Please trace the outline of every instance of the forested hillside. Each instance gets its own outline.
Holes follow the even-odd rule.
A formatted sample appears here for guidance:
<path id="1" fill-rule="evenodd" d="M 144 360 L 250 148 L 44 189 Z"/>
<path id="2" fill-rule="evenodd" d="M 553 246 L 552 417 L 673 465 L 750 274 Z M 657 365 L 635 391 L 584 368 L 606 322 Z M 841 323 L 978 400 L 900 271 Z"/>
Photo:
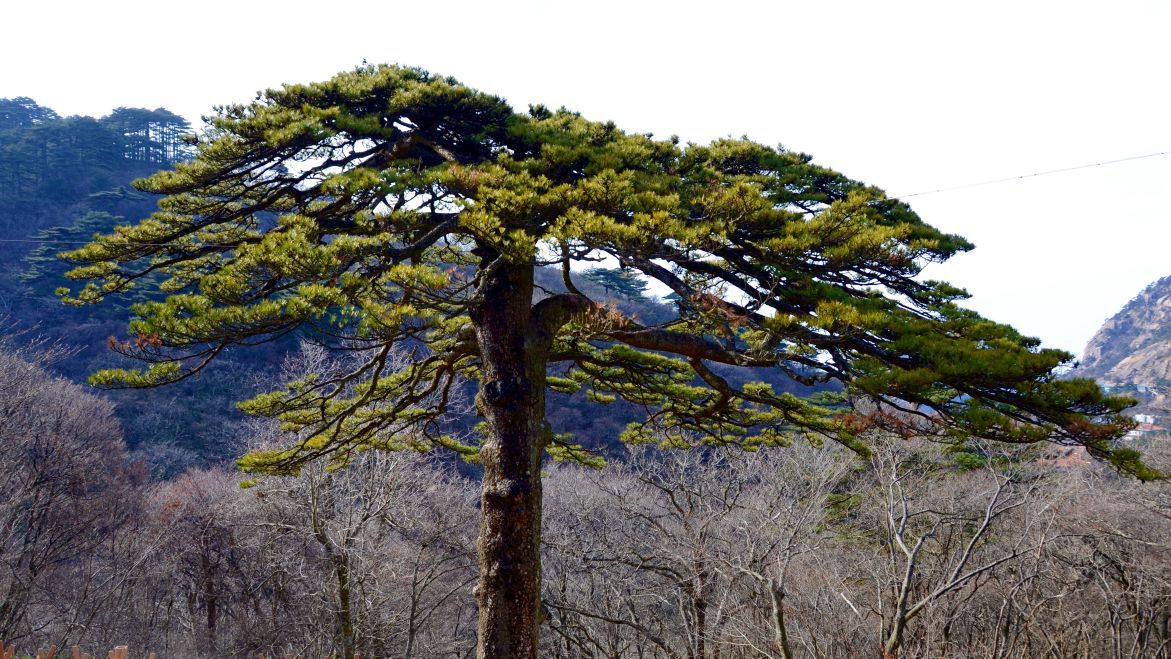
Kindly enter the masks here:
<path id="1" fill-rule="evenodd" d="M 164 109 L 117 108 L 104 117 L 62 116 L 28 98 L 0 99 L 0 316 L 5 332 L 25 341 L 37 339 L 69 348 L 70 357 L 53 361 L 53 370 L 81 383 L 92 371 L 117 361 L 107 347 L 109 337 L 123 336 L 129 316 L 128 303 L 102 308 L 77 309 L 63 305 L 55 294 L 69 265 L 56 259 L 57 252 L 76 247 L 99 234 L 149 215 L 156 207 L 156 198 L 131 189 L 131 181 L 187 158 L 192 150 L 183 137 L 192 130 L 186 120 Z M 248 389 L 252 370 L 264 360 L 255 356 L 247 370 L 229 362 L 211 369 L 201 380 L 168 391 L 111 392 L 129 443 L 159 476 L 181 472 L 187 465 L 219 461 L 232 455 L 230 428 L 241 419 L 232 402 Z"/>
<path id="2" fill-rule="evenodd" d="M 814 343 L 744 333 L 749 314 L 728 313 L 727 289 L 709 285 L 714 261 L 688 257 L 670 274 L 684 294 L 657 299 L 633 267 L 581 270 L 535 265 L 523 305 L 576 295 L 598 302 L 574 321 L 599 334 L 577 345 L 597 352 L 585 379 L 566 363 L 551 365 L 546 419 L 551 438 L 581 443 L 586 452 L 535 462 L 541 477 L 538 656 L 570 659 L 636 657 L 675 659 L 834 657 L 1167 657 L 1171 649 L 1171 504 L 1165 482 L 1141 484 L 1073 450 L 1071 436 L 1017 434 L 1030 418 L 1004 401 L 1050 381 L 1003 383 L 986 353 L 944 342 L 977 327 L 973 344 L 1021 342 L 1020 360 L 1044 362 L 1049 356 L 1008 330 L 948 305 L 928 306 L 949 322 L 946 332 L 915 334 L 932 314 L 886 328 L 895 312 L 864 282 L 860 313 L 847 304 L 853 282 L 830 286 L 859 248 L 867 264 L 878 258 L 870 232 L 841 237 L 845 216 L 818 225 L 822 195 L 840 194 L 838 174 L 816 169 L 808 215 L 787 216 L 801 239 L 768 242 L 791 260 L 733 282 L 772 296 L 786 284 L 831 295 L 786 321 Z M 23 650 L 76 644 L 89 654 L 127 643 L 135 656 L 186 657 L 268 656 L 469 657 L 477 651 L 477 606 L 484 500 L 517 498 L 516 488 L 479 493 L 490 469 L 473 450 L 468 461 L 411 450 L 431 446 L 420 429 L 395 425 L 394 445 L 350 444 L 331 465 L 319 459 L 246 477 L 228 463 L 243 453 L 317 446 L 296 415 L 361 405 L 344 398 L 399 378 L 434 339 L 414 335 L 372 348 L 356 330 L 334 345 L 295 330 L 220 358 L 189 379 L 157 389 L 104 392 L 81 384 L 89 374 L 161 342 L 157 335 L 125 332 L 135 302 L 162 300 L 154 273 L 129 294 L 97 306 L 65 306 L 56 292 L 70 266 L 56 255 L 150 215 L 158 200 L 129 186 L 131 180 L 192 157 L 187 122 L 166 110 L 119 108 L 102 118 L 62 117 L 26 98 L 0 99 L 0 304 L 6 317 L 0 346 L 0 639 Z M 641 352 L 613 350 L 616 335 L 632 340 L 674 321 L 695 331 L 691 345 L 745 352 L 742 359 L 680 361 L 696 371 L 678 370 L 653 346 Z M 691 426 L 688 443 L 647 435 L 627 446 L 617 441 L 628 423 L 661 413 L 663 391 L 697 419 L 722 418 L 719 434 Z M 960 387 L 987 382 L 993 404 L 974 405 L 967 425 L 933 426 L 946 406 L 972 401 L 948 386 L 916 400 L 927 367 L 910 361 L 926 350 Z M 1083 431 L 1121 408 L 1086 381 L 1079 390 L 1047 393 L 1042 410 Z M 458 449 L 476 443 L 473 369 L 453 374 L 443 422 Z M 876 358 L 842 365 L 868 374 L 862 383 L 890 396 L 862 400 L 866 390 L 807 375 L 831 364 L 826 355 L 861 337 L 877 341 Z M 317 381 L 341 381 L 329 396 L 272 418 L 245 418 L 234 403 L 263 389 L 282 402 L 316 386 Z M 450 275 L 469 265 L 467 244 L 446 245 L 435 271 Z M 432 161 L 454 148 L 414 134 L 389 155 L 425 145 Z M 1167 471 L 1168 449 L 1143 437 L 1151 466 Z M 722 164 L 736 177 L 752 168 L 751 154 L 737 151 Z M 779 429 L 791 419 L 800 430 L 744 440 L 745 428 Z M 833 256 L 796 284 L 791 281 L 820 249 Z M 376 369 L 368 389 L 351 380 L 373 354 Z M 284 284 L 255 276 L 256 300 Z M 737 394 L 761 400 L 727 417 Z M 752 185 L 722 198 L 735 210 Z M 497 380 L 480 389 L 481 398 L 508 387 Z M 315 242 L 313 250 L 345 244 L 345 237 Z M 341 305 L 324 305 L 320 315 L 345 314 Z M 593 137 L 603 141 L 620 133 L 606 126 Z M 784 319 L 758 314 L 762 329 Z M 1065 409 L 1078 394 L 1094 404 Z M 800 158 L 775 165 L 804 171 Z M 369 263 L 356 261 L 341 274 L 352 275 Z M 769 404 L 784 407 L 783 416 L 766 416 Z M 329 187 L 319 209 L 338 201 Z M 374 261 L 398 246 L 379 244 Z M 804 222 L 826 230 L 801 235 Z M 826 419 L 802 417 L 816 406 Z M 769 271 L 784 278 L 765 288 Z"/>
<path id="3" fill-rule="evenodd" d="M 5 331 L 57 342 L 74 350 L 71 358 L 54 361 L 53 370 L 81 383 L 94 371 L 123 364 L 120 357 L 109 349 L 110 339 L 124 337 L 132 302 L 151 298 L 159 279 L 147 281 L 133 298 L 82 309 L 63 305 L 55 293 L 71 265 L 57 258 L 57 253 L 83 245 L 95 235 L 140 220 L 155 210 L 157 198 L 131 188 L 131 181 L 188 158 L 192 148 L 183 137 L 192 130 L 186 120 L 164 109 L 118 108 L 105 117 L 64 117 L 28 98 L 0 99 L 0 310 L 7 324 Z M 289 352 L 298 350 L 296 336 L 213 363 L 195 380 L 159 390 L 110 392 L 130 445 L 158 476 L 178 474 L 187 466 L 233 460 L 243 450 L 234 438 L 243 417 L 234 404 L 257 391 L 257 382 L 270 376 Z M 549 421 L 557 433 L 572 433 L 577 441 L 604 454 L 617 448 L 619 434 L 639 413 L 628 403 L 616 400 L 605 415 L 588 412 L 585 394 L 551 394 Z M 609 298 L 623 313 L 658 323 L 677 314 L 676 305 L 647 296 L 641 287 L 615 286 L 630 274 L 599 268 L 578 278 L 578 287 L 599 299 Z M 539 274 L 540 285 L 547 295 L 566 291 L 559 271 L 550 269 Z M 768 377 L 778 392 L 807 390 L 779 373 Z M 714 366 L 733 383 L 744 381 L 735 368 Z"/>

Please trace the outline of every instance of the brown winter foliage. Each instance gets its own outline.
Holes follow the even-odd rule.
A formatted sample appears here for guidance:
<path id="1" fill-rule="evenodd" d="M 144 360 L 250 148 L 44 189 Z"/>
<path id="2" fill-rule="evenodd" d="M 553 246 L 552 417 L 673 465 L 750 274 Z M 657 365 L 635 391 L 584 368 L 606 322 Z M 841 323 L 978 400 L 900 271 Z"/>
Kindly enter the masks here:
<path id="1" fill-rule="evenodd" d="M 957 449 L 879 436 L 869 462 L 843 450 L 802 446 L 748 453 L 740 451 L 638 452 L 602 470 L 558 465 L 546 473 L 542 657 L 652 657 L 697 659 L 739 657 L 1165 657 L 1169 651 L 1171 502 L 1166 484 L 1140 484 L 1088 465 L 1061 470 L 1029 453 L 998 453 L 980 444 Z M 161 657 L 326 655 L 348 650 L 365 656 L 465 657 L 475 645 L 477 484 L 433 460 L 412 454 L 359 453 L 347 469 L 306 468 L 299 476 L 265 477 L 242 489 L 239 476 L 222 470 L 190 471 L 168 482 L 149 482 L 124 449 L 108 403 L 44 372 L 31 353 L 0 353 L 0 533 L 0 635 L 24 651 L 51 646 L 150 648 Z M 276 442 L 280 431 L 265 425 L 240 430 L 252 447 Z"/>

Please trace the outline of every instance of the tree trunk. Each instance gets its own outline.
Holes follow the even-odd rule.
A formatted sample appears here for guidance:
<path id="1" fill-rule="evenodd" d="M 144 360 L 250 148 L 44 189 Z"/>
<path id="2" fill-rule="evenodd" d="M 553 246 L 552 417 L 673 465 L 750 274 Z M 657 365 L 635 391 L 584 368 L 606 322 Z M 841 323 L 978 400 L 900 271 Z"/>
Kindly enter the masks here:
<path id="1" fill-rule="evenodd" d="M 216 647 L 216 633 L 218 594 L 215 585 L 214 573 L 210 555 L 212 541 L 206 532 L 201 539 L 202 545 L 200 557 L 200 570 L 203 594 L 205 599 L 206 615 L 206 641 L 208 649 L 214 651 Z"/>
<path id="2" fill-rule="evenodd" d="M 786 624 L 784 616 L 784 604 L 785 592 L 781 583 L 771 578 L 765 582 L 771 597 L 771 606 L 774 628 L 774 642 L 781 655 L 782 659 L 792 659 L 792 654 L 789 647 Z"/>
<path id="3" fill-rule="evenodd" d="M 692 598 L 692 603 L 695 619 L 695 656 L 699 659 L 706 659 L 708 655 L 707 650 L 707 606 L 706 595 L 707 585 L 706 572 L 698 560 L 693 566 L 696 570 L 697 574 L 694 585 L 691 590 Z"/>
<path id="4" fill-rule="evenodd" d="M 350 574 L 347 548 L 343 548 L 340 552 L 333 557 L 335 572 L 338 583 L 338 598 L 339 602 L 338 625 L 342 649 L 342 657 L 346 658 L 353 657 L 355 653 L 355 639 L 352 606 L 352 597 L 350 585 Z"/>
<path id="5" fill-rule="evenodd" d="M 536 659 L 540 615 L 540 545 L 541 499 L 540 463 L 548 432 L 544 417 L 545 362 L 548 345 L 535 335 L 532 319 L 533 266 L 495 263 L 497 254 L 485 254 L 479 291 L 481 297 L 471 314 L 483 366 L 476 405 L 487 426 L 486 440 L 480 452 L 484 468 L 479 549 L 480 579 L 476 591 L 479 615 L 477 656 L 481 659 Z"/>

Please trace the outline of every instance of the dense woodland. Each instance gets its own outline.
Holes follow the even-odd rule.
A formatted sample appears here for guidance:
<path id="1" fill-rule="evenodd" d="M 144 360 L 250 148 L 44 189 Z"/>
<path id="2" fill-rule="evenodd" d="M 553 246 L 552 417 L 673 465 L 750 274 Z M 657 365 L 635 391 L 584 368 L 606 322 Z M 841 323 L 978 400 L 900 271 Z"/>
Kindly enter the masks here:
<path id="1" fill-rule="evenodd" d="M 190 156 L 190 148 L 181 137 L 191 130 L 186 120 L 164 109 L 118 108 L 103 118 L 63 117 L 28 98 L 0 99 L 0 252 L 0 314 L 6 333 L 38 338 L 70 349 L 70 358 L 55 361 L 54 371 L 82 383 L 90 372 L 112 362 L 106 339 L 124 334 L 128 312 L 126 304 L 106 309 L 72 309 L 62 305 L 55 294 L 68 267 L 55 257 L 58 252 L 79 246 L 94 235 L 151 213 L 157 201 L 130 188 L 130 181 Z M 200 385 L 155 392 L 140 392 L 132 396 L 114 394 L 127 438 L 159 475 L 176 474 L 188 465 L 220 461 L 226 453 L 227 426 L 239 419 L 231 402 L 241 389 L 239 370 L 227 363 L 212 370 Z"/>
<path id="2" fill-rule="evenodd" d="M 1165 487 L 1141 484 L 1072 456 L 1005 453 L 975 442 L 958 452 L 920 441 L 878 439 L 870 461 L 837 447 L 689 452 L 636 450 L 604 469 L 550 465 L 546 485 L 542 657 L 681 658 L 924 656 L 971 657 L 1166 657 L 1171 646 L 1168 575 L 1171 504 Z M 379 657 L 468 657 L 474 649 L 477 510 L 477 482 L 428 457 L 412 453 L 362 453 L 347 470 L 307 469 L 298 477 L 263 477 L 241 489 L 242 476 L 222 468 L 198 469 L 158 482 L 127 452 L 110 402 L 42 370 L 56 356 L 8 347 L 0 356 L 0 422 L 3 536 L 0 543 L 0 635 L 24 647 L 79 644 L 91 651 L 123 644 L 169 656 L 321 655 L 341 650 Z M 242 430 L 243 443 L 258 448 L 279 440 L 279 430 L 259 423 Z M 299 360 L 324 358 L 310 351 Z"/>
<path id="3" fill-rule="evenodd" d="M 243 478 L 229 463 L 246 450 L 283 445 L 275 422 L 244 419 L 233 402 L 337 358 L 294 337 L 219 362 L 188 382 L 159 390 L 97 393 L 79 384 L 89 372 L 118 363 L 106 339 L 124 334 L 127 306 L 67 309 L 53 295 L 65 269 L 54 253 L 150 213 L 156 200 L 129 187 L 130 180 L 189 157 L 186 121 L 166 111 L 121 108 L 102 118 L 62 117 L 26 98 L 0 100 L 0 229 L 0 299 L 8 334 L 0 349 L 0 637 L 24 647 L 79 644 L 91 652 L 122 644 L 168 657 L 315 654 L 409 657 L 468 657 L 475 649 L 478 507 L 477 466 L 417 453 L 358 453 L 344 470 L 307 467 L 298 476 Z M 975 441 L 948 445 L 875 434 L 869 460 L 834 445 L 742 450 L 728 447 L 686 452 L 621 447 L 615 438 L 638 411 L 624 402 L 586 408 L 583 393 L 550 397 L 549 423 L 610 460 L 604 469 L 549 463 L 545 481 L 541 656 L 667 658 L 925 656 L 972 657 L 1165 657 L 1171 655 L 1171 503 L 1165 483 L 1139 484 L 1070 451 L 1009 450 Z M 597 270 L 582 277 L 581 289 L 649 322 L 673 316 L 676 306 L 648 298 L 638 279 L 618 270 Z M 538 272 L 538 285 L 548 293 L 564 291 L 559 273 Z M 461 425 L 470 427 L 472 386 L 464 383 Z M 816 390 L 774 377 L 776 391 L 809 394 Z M 1153 464 L 1166 466 L 1165 448 L 1146 447 Z M 729 366 L 717 371 L 733 384 L 744 376 Z"/>
<path id="4" fill-rule="evenodd" d="M 151 298 L 149 293 L 98 307 L 75 308 L 63 305 L 56 294 L 71 266 L 57 257 L 59 252 L 77 248 L 93 237 L 151 214 L 157 198 L 132 189 L 130 181 L 188 158 L 192 151 L 184 136 L 192 131 L 186 120 L 164 109 L 119 108 L 104 118 L 63 117 L 27 98 L 0 99 L 0 233 L 0 315 L 5 331 L 69 349 L 70 357 L 53 361 L 52 370 L 78 383 L 99 369 L 122 365 L 125 361 L 108 349 L 109 340 L 124 338 L 131 303 Z M 234 404 L 259 390 L 259 381 L 270 381 L 285 356 L 298 348 L 294 338 L 238 353 L 211 365 L 195 380 L 159 390 L 109 393 L 131 449 L 157 477 L 175 476 L 188 467 L 228 463 L 242 452 L 237 427 L 244 419 Z M 589 447 L 604 453 L 618 449 L 617 435 L 638 412 L 619 400 L 603 416 L 589 412 L 583 396 L 551 395 L 550 421 L 559 432 L 576 432 Z M 583 291 L 610 298 L 619 310 L 653 322 L 675 315 L 674 305 L 643 295 L 645 286 L 628 284 L 629 273 L 601 268 L 579 282 Z M 565 291 L 558 272 L 539 272 L 540 285 L 548 292 Z M 803 388 L 782 377 L 772 378 L 779 392 Z"/>

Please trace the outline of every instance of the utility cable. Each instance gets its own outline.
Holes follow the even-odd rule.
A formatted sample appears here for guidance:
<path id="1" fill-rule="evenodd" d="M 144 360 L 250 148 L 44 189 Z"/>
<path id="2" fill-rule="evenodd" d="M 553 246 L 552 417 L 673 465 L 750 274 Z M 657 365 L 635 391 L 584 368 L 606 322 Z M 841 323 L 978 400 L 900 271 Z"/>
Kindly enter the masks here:
<path id="1" fill-rule="evenodd" d="M 914 197 L 948 192 L 1034 178 L 1056 174 L 1088 169 L 1121 163 L 1171 155 L 1171 151 L 1161 151 L 1141 155 L 1048 170 L 940 188 L 899 195 L 889 195 L 888 198 L 902 200 Z M 93 241 L 78 241 L 0 238 L 0 243 L 25 243 L 51 245 L 88 245 Z M 161 243 L 134 243 L 134 246 L 150 246 L 167 247 L 172 245 Z M 201 247 L 208 247 L 213 245 L 201 245 Z M 222 247 L 232 247 L 230 244 Z"/>
<path id="2" fill-rule="evenodd" d="M 1171 151 L 1162 151 L 1137 156 L 1133 156 L 1111 160 L 1043 171 L 976 182 L 900 195 L 891 195 L 890 198 L 897 199 L 905 199 L 913 197 L 953 191 L 1033 178 L 1055 174 L 1099 167 L 1120 163 L 1163 156 L 1171 155 Z"/>

